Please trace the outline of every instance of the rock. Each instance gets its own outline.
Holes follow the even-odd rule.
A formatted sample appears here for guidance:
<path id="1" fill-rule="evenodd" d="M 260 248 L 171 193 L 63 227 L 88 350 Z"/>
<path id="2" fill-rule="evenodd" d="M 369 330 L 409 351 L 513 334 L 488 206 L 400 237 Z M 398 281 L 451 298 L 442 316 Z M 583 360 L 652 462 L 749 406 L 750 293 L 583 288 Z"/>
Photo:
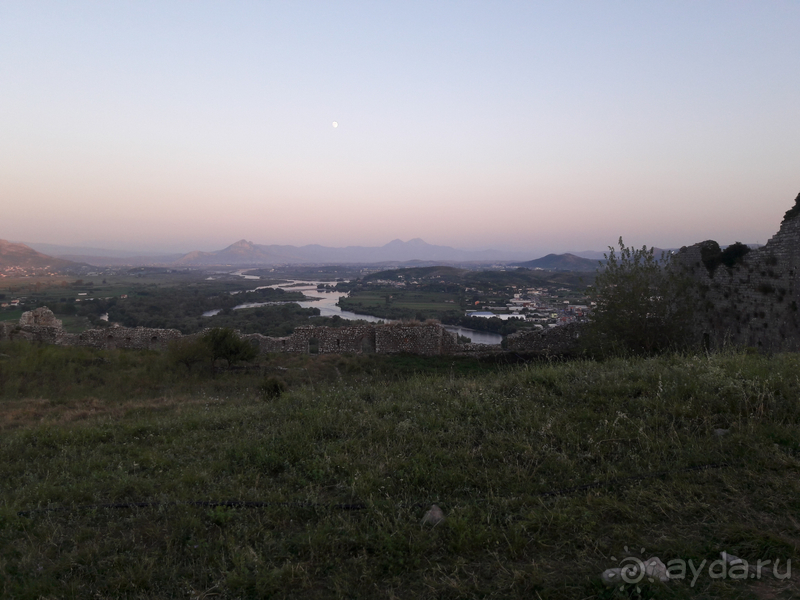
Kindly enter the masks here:
<path id="1" fill-rule="evenodd" d="M 651 580 L 655 581 L 666 582 L 669 580 L 669 576 L 666 565 L 657 557 L 651 557 L 644 562 L 645 568 L 645 576 Z"/>
<path id="2" fill-rule="evenodd" d="M 29 326 L 52 327 L 60 329 L 62 328 L 62 323 L 60 320 L 56 319 L 54 313 L 46 307 L 41 307 L 31 311 L 27 311 L 22 314 L 19 321 L 19 326 Z"/>
<path id="3" fill-rule="evenodd" d="M 425 514 L 421 522 L 425 525 L 430 525 L 435 526 L 445 521 L 445 517 L 443 512 L 440 507 L 434 504 L 430 508 Z"/>

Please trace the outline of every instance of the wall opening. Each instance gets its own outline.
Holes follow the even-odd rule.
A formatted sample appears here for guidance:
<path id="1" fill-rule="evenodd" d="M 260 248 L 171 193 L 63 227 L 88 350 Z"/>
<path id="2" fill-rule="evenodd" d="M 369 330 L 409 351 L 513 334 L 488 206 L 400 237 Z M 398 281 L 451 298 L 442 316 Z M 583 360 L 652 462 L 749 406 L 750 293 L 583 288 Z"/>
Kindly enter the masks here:
<path id="1" fill-rule="evenodd" d="M 314 337 L 308 339 L 308 354 L 319 354 L 319 339 Z"/>

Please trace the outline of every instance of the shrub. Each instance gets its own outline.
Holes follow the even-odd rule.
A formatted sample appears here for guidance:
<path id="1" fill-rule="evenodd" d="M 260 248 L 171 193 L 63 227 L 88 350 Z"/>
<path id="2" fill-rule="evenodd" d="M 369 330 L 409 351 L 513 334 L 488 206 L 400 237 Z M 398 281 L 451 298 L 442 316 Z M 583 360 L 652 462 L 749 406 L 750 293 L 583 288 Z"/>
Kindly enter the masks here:
<path id="1" fill-rule="evenodd" d="M 248 361 L 252 360 L 256 357 L 258 352 L 256 348 L 252 345 L 241 339 L 232 329 L 226 328 L 214 328 L 205 333 L 201 339 L 208 347 L 213 361 L 220 359 L 224 359 L 230 364 L 241 361 Z"/>
<path id="2" fill-rule="evenodd" d="M 746 245 L 740 242 L 736 242 L 728 246 L 723 252 L 717 242 L 710 241 L 705 243 L 701 248 L 701 254 L 702 260 L 708 271 L 709 275 L 713 277 L 714 272 L 719 265 L 724 265 L 729 268 L 741 263 L 744 256 L 750 252 L 750 248 Z"/>
<path id="3" fill-rule="evenodd" d="M 208 364 L 211 368 L 217 360 L 224 359 L 229 365 L 235 362 L 253 360 L 258 354 L 258 349 L 246 341 L 239 338 L 235 331 L 225 328 L 215 328 L 198 337 L 176 340 L 170 343 L 168 349 L 168 360 L 173 365 L 185 365 L 188 369 L 197 364 Z"/>
<path id="4" fill-rule="evenodd" d="M 605 267 L 598 274 L 589 294 L 597 304 L 591 315 L 588 336 L 584 336 L 590 352 L 602 354 L 617 353 L 649 354 L 689 345 L 691 341 L 692 321 L 697 293 L 693 280 L 671 265 L 671 255 L 662 255 L 660 262 L 655 258 L 653 248 L 636 250 L 625 246 L 619 238 L 619 254 L 610 246 Z"/>
<path id="5" fill-rule="evenodd" d="M 258 388 L 264 400 L 269 400 L 279 398 L 286 390 L 287 387 L 284 381 L 273 376 L 266 376 L 258 386 Z"/>

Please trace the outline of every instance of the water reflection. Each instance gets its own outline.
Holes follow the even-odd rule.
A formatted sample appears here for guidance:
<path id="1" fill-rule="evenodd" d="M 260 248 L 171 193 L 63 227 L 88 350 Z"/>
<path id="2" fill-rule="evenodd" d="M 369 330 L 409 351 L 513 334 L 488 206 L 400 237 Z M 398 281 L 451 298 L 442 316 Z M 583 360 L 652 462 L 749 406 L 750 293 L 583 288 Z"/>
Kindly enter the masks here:
<path id="1" fill-rule="evenodd" d="M 347 320 L 359 320 L 377 323 L 388 322 L 388 320 L 343 310 L 336 304 L 341 297 L 347 296 L 347 293 L 333 290 L 318 288 L 319 285 L 326 285 L 330 282 L 292 280 L 284 283 L 265 286 L 260 286 L 253 289 L 280 288 L 290 291 L 299 291 L 308 297 L 315 298 L 314 300 L 295 302 L 304 308 L 318 308 L 321 316 L 327 317 L 338 316 Z M 472 343 L 492 345 L 499 345 L 502 341 L 502 336 L 498 334 L 478 331 L 462 327 L 445 325 L 445 330 L 469 338 Z M 272 305 L 285 304 L 285 302 L 265 302 L 263 303 L 245 303 L 235 306 L 234 310 Z M 206 311 L 202 316 L 212 316 L 218 314 L 220 310 Z M 258 278 L 237 272 L 236 274 L 249 279 Z"/>

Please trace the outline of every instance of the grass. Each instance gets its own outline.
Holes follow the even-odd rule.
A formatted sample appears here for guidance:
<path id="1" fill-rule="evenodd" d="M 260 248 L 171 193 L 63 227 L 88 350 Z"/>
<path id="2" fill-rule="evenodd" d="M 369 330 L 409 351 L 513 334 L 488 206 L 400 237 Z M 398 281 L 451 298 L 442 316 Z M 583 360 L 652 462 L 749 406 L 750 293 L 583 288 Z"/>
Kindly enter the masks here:
<path id="1" fill-rule="evenodd" d="M 443 314 L 455 312 L 460 314 L 463 310 L 459 294 L 454 293 L 407 290 L 400 290 L 396 288 L 383 288 L 376 290 L 360 290 L 351 292 L 350 296 L 340 299 L 339 304 L 344 310 L 358 310 L 368 314 L 376 312 L 383 314 L 388 313 L 408 314 L 412 316 L 418 313 L 422 313 L 428 318 L 434 318 Z M 388 305 L 386 301 L 388 295 L 392 297 Z"/>
<path id="2" fill-rule="evenodd" d="M 715 560 L 723 550 L 746 559 L 794 559 L 800 543 L 800 411 L 797 355 L 764 356 L 740 354 L 508 365 L 471 360 L 329 356 L 271 356 L 256 370 L 209 374 L 175 369 L 158 353 L 114 352 L 7 344 L 0 347 L 0 482 L 0 596 L 18 598 L 124 597 L 129 598 L 570 598 L 791 598 L 800 593 L 797 579 L 730 580 L 701 575 L 692 588 L 690 579 L 618 589 L 603 588 L 598 575 L 618 563 L 626 548 L 663 559 Z M 277 399 L 263 399 L 257 391 L 260 378 L 280 374 L 290 389 Z M 198 501 L 263 501 L 259 509 L 185 504 Z M 435 502 L 447 518 L 435 527 L 421 524 L 425 511 Z M 87 505 L 163 501 L 163 505 L 135 508 L 80 508 Z M 547 493 L 594 483 L 599 485 L 555 496 Z M 728 466 L 692 471 L 685 469 L 708 464 Z M 19 513 L 48 507 L 66 510 Z M 360 511 L 340 508 L 362 503 Z"/>
<path id="3" fill-rule="evenodd" d="M 7 309 L 0 310 L 0 321 L 13 321 L 17 322 L 21 316 L 23 311 L 22 309 Z"/>

